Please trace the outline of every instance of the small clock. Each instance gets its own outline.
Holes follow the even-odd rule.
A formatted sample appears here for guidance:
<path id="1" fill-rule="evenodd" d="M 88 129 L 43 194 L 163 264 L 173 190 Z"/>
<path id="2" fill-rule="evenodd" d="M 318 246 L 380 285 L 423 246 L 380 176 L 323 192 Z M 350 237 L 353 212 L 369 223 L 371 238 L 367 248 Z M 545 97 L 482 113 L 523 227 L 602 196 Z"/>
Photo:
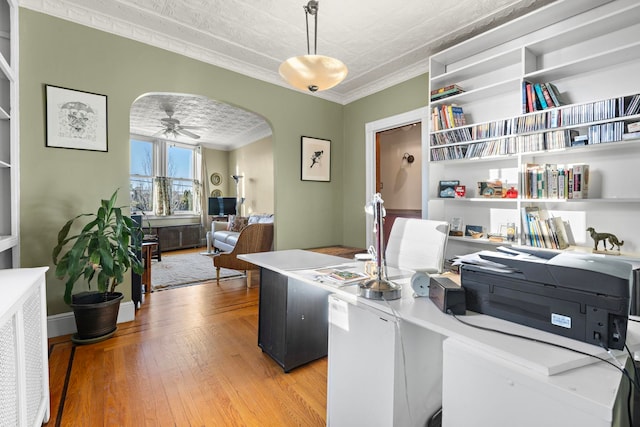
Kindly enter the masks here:
<path id="1" fill-rule="evenodd" d="M 429 295 L 429 291 L 430 277 L 426 272 L 422 272 L 418 271 L 412 275 L 410 283 L 414 291 L 414 297 L 425 297 Z"/>

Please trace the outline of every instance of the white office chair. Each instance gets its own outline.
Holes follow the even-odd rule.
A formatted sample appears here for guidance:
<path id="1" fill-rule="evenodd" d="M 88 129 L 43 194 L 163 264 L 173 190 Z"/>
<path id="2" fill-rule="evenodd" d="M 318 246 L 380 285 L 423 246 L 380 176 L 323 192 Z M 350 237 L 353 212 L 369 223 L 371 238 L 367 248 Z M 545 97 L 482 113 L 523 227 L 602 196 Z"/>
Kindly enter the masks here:
<path id="1" fill-rule="evenodd" d="M 387 266 L 406 270 L 419 271 L 430 273 L 442 273 L 444 269 L 444 261 L 446 245 L 449 231 L 449 224 L 444 221 L 439 221 L 409 218 L 396 218 L 393 224 L 385 251 L 386 262 Z"/>

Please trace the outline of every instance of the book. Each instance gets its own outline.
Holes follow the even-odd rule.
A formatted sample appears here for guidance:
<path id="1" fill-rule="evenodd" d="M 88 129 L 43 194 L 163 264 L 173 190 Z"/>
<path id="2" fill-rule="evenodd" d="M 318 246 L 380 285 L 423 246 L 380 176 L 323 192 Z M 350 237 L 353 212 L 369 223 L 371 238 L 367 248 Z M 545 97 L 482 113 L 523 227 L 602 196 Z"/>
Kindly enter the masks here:
<path id="1" fill-rule="evenodd" d="M 537 223 L 540 218 L 539 208 L 536 206 L 528 206 L 523 208 L 524 214 L 529 231 L 529 241 L 531 246 L 542 247 L 541 238 L 541 233 L 539 230 Z"/>
<path id="2" fill-rule="evenodd" d="M 572 166 L 573 172 L 573 199 L 584 199 L 588 198 L 589 165 L 585 164 L 576 164 Z"/>
<path id="3" fill-rule="evenodd" d="M 465 91 L 462 88 L 455 84 L 453 85 L 445 86 L 445 87 L 437 89 L 431 91 L 430 96 L 430 100 L 433 101 L 456 95 Z"/>
<path id="4" fill-rule="evenodd" d="M 561 217 L 552 217 L 551 220 L 554 230 L 558 244 L 558 249 L 566 249 L 569 245 L 569 240 L 566 229 L 565 224 Z"/>
<path id="5" fill-rule="evenodd" d="M 563 105 L 560 95 L 560 93 L 557 88 L 553 83 L 549 82 L 548 81 L 545 85 L 550 96 L 553 101 L 553 104 L 557 107 Z"/>
<path id="6" fill-rule="evenodd" d="M 536 97 L 540 104 L 543 110 L 549 108 L 544 97 L 541 86 L 538 82 L 534 86 L 535 92 L 537 96 Z"/>
<path id="7" fill-rule="evenodd" d="M 531 230 L 528 219 L 526 208 L 522 206 L 521 211 L 522 233 L 522 243 L 526 245 L 532 246 L 532 241 Z"/>
<path id="8" fill-rule="evenodd" d="M 461 87 L 456 84 L 451 84 L 453 85 L 448 85 L 437 89 L 431 90 L 430 95 L 431 93 L 431 96 L 440 94 L 448 91 L 455 90 L 462 92 L 463 90 Z"/>
<path id="9" fill-rule="evenodd" d="M 364 273 L 356 271 L 344 269 L 320 269 L 315 271 L 319 273 L 318 280 L 328 280 L 340 284 L 344 284 L 356 282 L 371 278 Z"/>
<path id="10" fill-rule="evenodd" d="M 540 85 L 545 101 L 549 108 L 555 107 L 554 103 L 551 97 L 547 87 L 545 83 L 541 83 Z"/>
<path id="11" fill-rule="evenodd" d="M 528 112 L 532 112 L 536 111 L 535 106 L 534 96 L 533 89 L 533 85 L 527 81 L 526 88 L 527 102 L 527 106 Z"/>
<path id="12" fill-rule="evenodd" d="M 464 115 L 463 108 L 452 104 L 451 108 L 451 112 L 453 116 L 453 120 L 455 127 L 463 126 L 466 125 L 466 120 Z"/>
<path id="13" fill-rule="evenodd" d="M 557 164 L 547 164 L 546 166 L 548 183 L 547 188 L 547 198 L 555 199 L 559 199 L 558 175 L 558 169 Z"/>

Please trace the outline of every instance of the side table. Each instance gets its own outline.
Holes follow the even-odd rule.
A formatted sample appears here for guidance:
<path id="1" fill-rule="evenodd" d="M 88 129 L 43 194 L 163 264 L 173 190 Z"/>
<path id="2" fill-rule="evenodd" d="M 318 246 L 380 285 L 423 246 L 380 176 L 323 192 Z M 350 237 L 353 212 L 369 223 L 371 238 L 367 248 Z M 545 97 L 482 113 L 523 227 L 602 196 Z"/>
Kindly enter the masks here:
<path id="1" fill-rule="evenodd" d="M 158 242 L 151 241 L 147 241 L 142 243 L 142 253 L 144 261 L 144 271 L 142 277 L 142 282 L 145 286 L 145 293 L 152 293 L 151 276 L 152 255 L 153 249 L 158 247 Z"/>

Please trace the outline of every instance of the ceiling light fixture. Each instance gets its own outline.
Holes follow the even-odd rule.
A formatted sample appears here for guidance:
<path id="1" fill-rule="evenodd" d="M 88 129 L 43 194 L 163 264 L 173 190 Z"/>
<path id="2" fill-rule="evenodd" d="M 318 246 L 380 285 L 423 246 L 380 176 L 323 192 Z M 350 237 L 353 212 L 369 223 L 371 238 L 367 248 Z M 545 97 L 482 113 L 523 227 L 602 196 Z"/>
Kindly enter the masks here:
<path id="1" fill-rule="evenodd" d="M 279 70 L 280 75 L 292 86 L 299 89 L 314 92 L 329 89 L 337 85 L 347 76 L 348 70 L 344 63 L 337 59 L 326 56 L 316 54 L 317 50 L 317 39 L 318 1 L 312 0 L 302 7 L 305 11 L 307 38 L 307 55 L 293 57 L 288 59 L 280 65 Z M 314 15 L 314 43 L 313 56 L 310 49 L 309 25 L 308 15 Z"/>

